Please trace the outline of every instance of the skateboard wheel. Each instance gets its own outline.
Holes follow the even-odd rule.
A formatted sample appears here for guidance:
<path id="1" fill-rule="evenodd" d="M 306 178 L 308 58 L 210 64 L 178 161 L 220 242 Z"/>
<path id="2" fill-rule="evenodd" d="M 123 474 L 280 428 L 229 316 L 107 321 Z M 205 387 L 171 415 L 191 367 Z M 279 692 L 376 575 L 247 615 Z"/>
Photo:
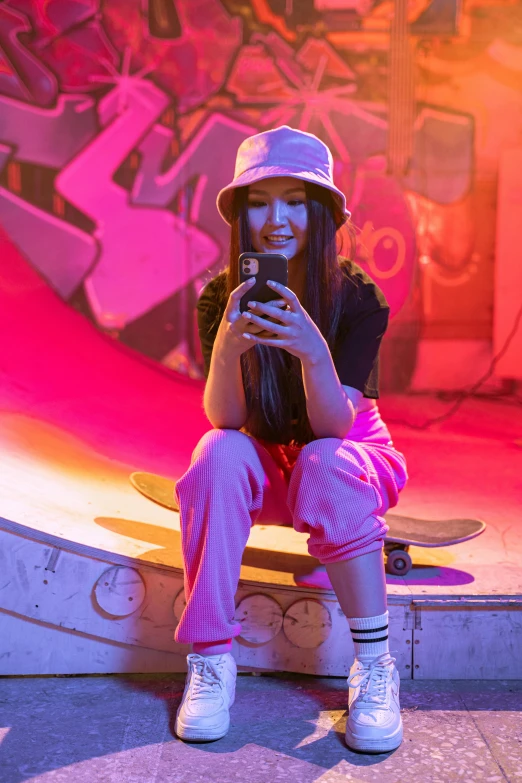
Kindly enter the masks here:
<path id="1" fill-rule="evenodd" d="M 404 550 L 397 549 L 388 553 L 386 567 L 387 572 L 393 575 L 403 576 L 409 572 L 412 566 L 412 561 L 410 555 Z"/>

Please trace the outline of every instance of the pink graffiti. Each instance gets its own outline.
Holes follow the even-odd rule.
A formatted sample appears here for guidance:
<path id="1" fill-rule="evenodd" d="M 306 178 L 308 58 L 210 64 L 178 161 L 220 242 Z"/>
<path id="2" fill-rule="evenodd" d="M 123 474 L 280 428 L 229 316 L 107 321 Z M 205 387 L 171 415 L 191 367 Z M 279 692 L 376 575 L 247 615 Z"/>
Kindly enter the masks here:
<path id="1" fill-rule="evenodd" d="M 98 0 L 7 0 L 7 5 L 15 6 L 18 11 L 26 15 L 32 24 L 35 35 L 35 42 L 42 42 L 44 46 L 51 40 L 82 24 L 92 18 L 98 9 Z"/>
<path id="2" fill-rule="evenodd" d="M 228 244 L 229 232 L 215 205 L 218 191 L 227 184 L 234 169 L 237 148 L 244 139 L 257 132 L 255 128 L 216 112 L 205 118 L 172 166 L 164 171 L 163 159 L 173 134 L 170 130 L 162 126 L 156 126 L 140 145 L 141 165 L 135 179 L 131 198 L 133 203 L 164 206 L 172 202 L 177 193 L 192 181 L 197 183 L 190 207 L 190 222 L 202 228 L 224 247 Z"/>
<path id="3" fill-rule="evenodd" d="M 272 104 L 273 108 L 264 112 L 261 120 L 265 127 L 288 123 L 295 126 L 297 121 L 301 130 L 308 130 L 309 122 L 318 116 L 337 148 L 338 155 L 343 159 L 349 158 L 341 136 L 332 123 L 329 115 L 330 109 L 354 103 L 347 97 L 355 92 L 354 73 L 329 44 L 323 40 L 310 39 L 296 52 L 274 32 L 267 35 L 254 34 L 249 45 L 243 47 L 231 71 L 226 87 L 241 104 Z"/>
<path id="4" fill-rule="evenodd" d="M 62 297 L 68 298 L 80 284 L 93 265 L 97 255 L 97 242 L 82 230 L 24 200 L 0 185 L 0 221 L 3 228 L 28 260 Z M 12 149 L 0 143 L 0 173 L 8 162 Z"/>
<path id="5" fill-rule="evenodd" d="M 0 140 L 13 147 L 13 157 L 18 161 L 24 161 L 58 169 L 71 159 L 97 132 L 98 125 L 96 107 L 91 97 L 59 95 L 53 107 L 48 109 L 0 96 Z"/>
<path id="6" fill-rule="evenodd" d="M 357 261 L 370 275 L 382 289 L 390 306 L 390 314 L 393 319 L 402 309 L 410 297 L 413 283 L 416 260 L 416 240 L 414 224 L 408 204 L 404 198 L 401 185 L 396 179 L 386 173 L 386 159 L 383 155 L 370 157 L 356 169 L 350 205 L 358 230 L 358 256 Z"/>
<path id="7" fill-rule="evenodd" d="M 102 14 L 105 30 L 120 52 L 129 46 L 132 53 L 133 68 L 155 66 L 154 82 L 178 98 L 178 111 L 183 112 L 201 104 L 222 87 L 233 57 L 241 44 L 242 24 L 240 19 L 230 17 L 219 0 L 171 0 L 180 22 L 181 35 L 174 39 L 153 38 L 150 34 L 143 15 L 143 0 L 108 0 L 103 4 Z"/>
<path id="8" fill-rule="evenodd" d="M 31 27 L 26 17 L 22 14 L 3 4 L 0 7 L 0 49 L 2 53 L 0 63 L 0 93 L 21 100 L 33 102 L 41 106 L 48 106 L 53 103 L 57 90 L 57 84 L 54 76 L 19 40 L 20 34 L 31 32 Z"/>
<path id="9" fill-rule="evenodd" d="M 113 89 L 100 101 L 98 108 L 102 131 L 56 178 L 56 190 L 97 223 L 95 235 L 100 245 L 100 260 L 85 282 L 85 290 L 97 321 L 104 327 L 121 328 L 185 286 L 217 260 L 219 249 L 217 244 L 205 233 L 187 223 L 166 209 L 132 206 L 127 190 L 113 182 L 114 173 L 163 113 L 170 101 L 164 92 L 138 74 L 130 77 L 125 71 Z"/>
<path id="10" fill-rule="evenodd" d="M 100 21 L 98 13 L 98 0 L 48 0 L 44 3 L 40 0 L 10 0 L 16 5 L 17 11 L 25 14 L 27 30 L 31 30 L 31 37 L 26 43 L 27 47 L 38 60 L 43 68 L 45 64 L 56 77 L 61 90 L 80 92 L 92 91 L 94 87 L 92 77 L 109 73 L 107 64 L 115 66 L 119 61 L 119 56 L 108 40 Z M 18 63 L 15 68 L 20 73 Z"/>

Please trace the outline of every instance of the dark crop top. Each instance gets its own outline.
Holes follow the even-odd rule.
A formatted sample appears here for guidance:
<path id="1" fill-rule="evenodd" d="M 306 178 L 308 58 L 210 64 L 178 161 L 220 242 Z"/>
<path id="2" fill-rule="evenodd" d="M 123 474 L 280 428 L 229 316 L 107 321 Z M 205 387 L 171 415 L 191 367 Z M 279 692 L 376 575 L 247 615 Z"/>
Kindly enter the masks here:
<path id="1" fill-rule="evenodd" d="M 352 262 L 350 266 L 350 276 L 357 287 L 356 293 L 349 285 L 346 289 L 348 300 L 345 305 L 332 352 L 332 358 L 341 384 L 355 388 L 362 392 L 365 398 L 379 399 L 379 350 L 381 341 L 388 325 L 389 307 L 383 293 L 367 273 L 356 264 Z M 198 327 L 204 361 L 204 375 L 208 379 L 213 344 L 226 306 L 226 302 L 220 306 L 216 294 L 216 283 L 226 272 L 222 272 L 206 284 L 197 302 L 197 313 Z"/>

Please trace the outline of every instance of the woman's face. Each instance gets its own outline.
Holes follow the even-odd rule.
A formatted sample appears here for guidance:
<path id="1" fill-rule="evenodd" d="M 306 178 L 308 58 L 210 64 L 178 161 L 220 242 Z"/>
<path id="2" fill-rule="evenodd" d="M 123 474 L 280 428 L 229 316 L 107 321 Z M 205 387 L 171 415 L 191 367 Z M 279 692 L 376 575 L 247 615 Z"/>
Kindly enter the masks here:
<path id="1" fill-rule="evenodd" d="M 248 214 L 252 245 L 256 252 L 281 252 L 290 260 L 303 256 L 307 243 L 308 217 L 304 182 L 293 177 L 277 177 L 262 180 L 250 186 L 248 192 Z"/>

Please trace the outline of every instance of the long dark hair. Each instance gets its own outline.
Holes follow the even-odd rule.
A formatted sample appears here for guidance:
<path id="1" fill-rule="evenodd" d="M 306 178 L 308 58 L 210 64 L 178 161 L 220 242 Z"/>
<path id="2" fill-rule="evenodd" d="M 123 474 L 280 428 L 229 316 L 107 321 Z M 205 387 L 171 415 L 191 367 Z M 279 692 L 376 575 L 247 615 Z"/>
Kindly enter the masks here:
<path id="1" fill-rule="evenodd" d="M 271 346 L 256 344 L 240 356 L 243 383 L 248 414 L 244 429 L 255 438 L 281 444 L 304 445 L 316 439 L 308 420 L 300 359 L 287 351 Z M 350 274 L 351 259 L 355 258 L 355 232 L 351 224 L 346 227 L 350 242 L 350 257 L 346 258 L 338 257 L 338 239 L 334 217 L 332 197 L 327 189 L 305 181 L 308 218 L 307 247 L 307 270 L 304 300 L 301 304 L 318 327 L 332 352 L 345 300 L 356 292 Z M 236 188 L 235 195 L 228 267 L 223 278 L 221 294 L 225 305 L 231 293 L 239 284 L 239 254 L 253 251 L 248 220 L 247 187 Z M 298 419 L 292 426 L 292 418 Z"/>

